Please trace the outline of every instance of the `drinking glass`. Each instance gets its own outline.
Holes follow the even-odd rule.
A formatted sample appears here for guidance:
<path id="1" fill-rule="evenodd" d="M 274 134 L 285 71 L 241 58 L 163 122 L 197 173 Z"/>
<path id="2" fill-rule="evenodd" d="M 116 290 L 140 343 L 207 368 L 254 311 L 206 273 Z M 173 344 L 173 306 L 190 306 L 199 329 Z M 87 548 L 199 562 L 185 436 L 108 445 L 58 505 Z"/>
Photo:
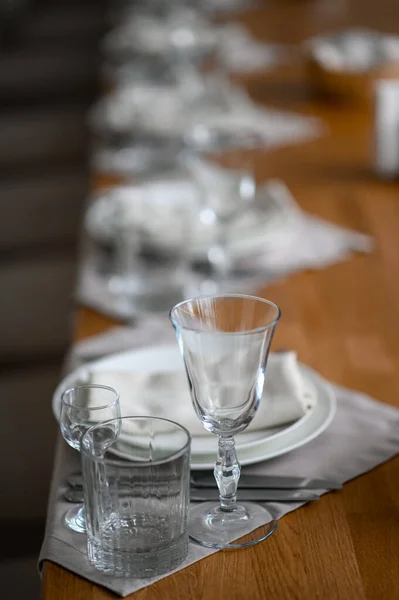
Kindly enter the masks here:
<path id="1" fill-rule="evenodd" d="M 215 198 L 210 194 L 207 207 L 214 211 L 218 225 L 218 234 L 216 237 L 215 244 L 208 250 L 208 259 L 217 278 L 218 283 L 225 281 L 231 274 L 233 270 L 233 265 L 229 243 L 229 231 L 234 220 L 243 215 L 248 208 L 249 204 L 255 199 L 256 183 L 251 172 L 243 169 L 232 171 L 230 186 L 226 186 L 224 199 L 219 197 L 215 193 Z"/>
<path id="2" fill-rule="evenodd" d="M 121 433 L 115 444 L 103 452 L 104 429 L 117 427 L 114 420 L 98 424 L 88 429 L 82 438 L 81 446 L 88 543 L 88 557 L 95 568 L 112 576 L 129 577 L 151 577 L 174 569 L 186 558 L 188 550 L 187 520 L 189 503 L 190 445 L 191 440 L 189 432 L 177 423 L 164 419 L 152 417 L 124 417 L 116 421 L 121 422 Z"/>
<path id="3" fill-rule="evenodd" d="M 234 436 L 244 430 L 253 419 L 261 399 L 269 350 L 275 328 L 280 317 L 280 310 L 274 303 L 262 298 L 236 294 L 227 294 L 196 297 L 176 305 L 170 312 L 170 318 L 174 327 L 186 370 L 194 409 L 205 428 L 218 436 L 218 451 L 214 469 L 215 480 L 219 489 L 220 501 L 218 507 L 211 502 L 201 504 L 190 510 L 189 529 L 190 537 L 199 544 L 212 548 L 239 548 L 255 544 L 267 538 L 277 527 L 277 522 L 272 520 L 266 509 L 253 503 L 237 503 L 237 488 L 240 475 L 240 466 L 235 449 Z M 232 542 L 252 531 L 250 541 L 234 543 Z M 265 528 L 261 531 L 253 531 L 261 526 Z"/>
<path id="4" fill-rule="evenodd" d="M 83 433 L 93 424 L 113 418 L 120 419 L 120 412 L 119 393 L 114 389 L 107 386 L 92 384 L 87 384 L 68 389 L 63 393 L 61 398 L 60 425 L 62 436 L 70 446 L 79 451 Z M 65 522 L 68 528 L 79 533 L 86 533 L 84 504 L 79 504 L 68 511 L 65 516 Z M 104 451 L 118 434 L 116 424 L 113 429 L 107 431 L 107 437 L 103 441 L 103 447 Z"/>

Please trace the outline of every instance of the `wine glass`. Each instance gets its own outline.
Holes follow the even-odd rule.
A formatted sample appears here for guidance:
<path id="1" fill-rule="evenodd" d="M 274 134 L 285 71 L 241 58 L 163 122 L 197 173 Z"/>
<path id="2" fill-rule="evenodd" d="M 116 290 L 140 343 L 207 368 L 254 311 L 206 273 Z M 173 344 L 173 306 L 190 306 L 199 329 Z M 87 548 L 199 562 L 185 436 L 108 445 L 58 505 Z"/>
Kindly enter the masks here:
<path id="1" fill-rule="evenodd" d="M 208 260 L 217 278 L 218 283 L 225 282 L 232 273 L 234 266 L 229 246 L 231 225 L 237 217 L 245 213 L 250 203 L 254 201 L 256 190 L 256 183 L 252 173 L 248 170 L 242 169 L 240 170 L 231 170 L 230 174 L 230 185 L 226 186 L 224 190 L 224 194 L 218 194 L 216 189 L 214 194 L 210 193 L 208 199 L 207 207 L 214 211 L 218 225 L 215 243 L 208 249 Z"/>
<path id="2" fill-rule="evenodd" d="M 265 299 L 239 294 L 218 295 L 200 296 L 177 304 L 170 312 L 170 319 L 174 327 L 186 370 L 194 409 L 205 428 L 218 436 L 218 451 L 214 469 L 214 474 L 219 491 L 220 502 L 217 507 L 210 501 L 196 506 L 190 511 L 189 534 L 193 541 L 210 548 L 238 548 L 253 545 L 265 539 L 278 527 L 265 508 L 253 503 L 237 503 L 236 495 L 240 472 L 240 465 L 236 454 L 234 436 L 244 430 L 254 417 L 262 395 L 267 360 L 271 341 L 280 316 L 280 310 L 275 304 Z M 261 526 L 265 529 L 253 532 L 250 541 L 234 543 L 232 542 Z"/>
<path id="3" fill-rule="evenodd" d="M 182 156 L 181 160 L 194 177 L 201 192 L 201 198 L 199 219 L 204 229 L 212 232 L 208 243 L 208 247 L 201 261 L 198 257 L 193 257 L 192 262 L 195 269 L 204 274 L 204 279 L 198 282 L 194 293 L 207 294 L 219 292 L 226 292 L 225 285 L 234 272 L 234 262 L 231 251 L 232 224 L 250 210 L 256 200 L 256 181 L 252 168 L 241 152 L 224 157 L 221 165 L 212 160 L 205 160 L 198 155 L 186 150 Z"/>
<path id="4" fill-rule="evenodd" d="M 93 384 L 88 384 L 70 388 L 64 391 L 61 398 L 60 421 L 60 427 L 62 436 L 70 446 L 79 451 L 81 438 L 88 428 L 97 423 L 113 419 L 120 419 L 121 415 L 118 391 L 110 387 Z M 83 503 L 68 510 L 65 516 L 65 522 L 68 528 L 76 532 L 85 533 L 86 527 Z M 104 430 L 103 440 L 98 440 L 98 447 L 103 453 L 114 442 L 119 433 L 114 427 Z"/>

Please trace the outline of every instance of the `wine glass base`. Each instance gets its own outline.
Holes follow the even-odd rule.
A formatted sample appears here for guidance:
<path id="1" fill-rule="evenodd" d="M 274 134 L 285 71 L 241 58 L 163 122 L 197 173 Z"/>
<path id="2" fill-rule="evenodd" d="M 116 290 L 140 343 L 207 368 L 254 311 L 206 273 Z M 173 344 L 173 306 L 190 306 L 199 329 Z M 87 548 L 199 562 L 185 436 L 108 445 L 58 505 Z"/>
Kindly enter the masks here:
<path id="1" fill-rule="evenodd" d="M 225 512 L 212 502 L 206 502 L 195 506 L 190 510 L 189 519 L 189 536 L 193 542 L 206 547 L 216 549 L 233 549 L 249 547 L 264 541 L 276 531 L 278 523 L 263 506 L 254 503 L 246 502 L 238 504 L 236 510 L 229 512 Z"/>
<path id="2" fill-rule="evenodd" d="M 83 504 L 79 504 L 72 508 L 65 514 L 64 521 L 67 527 L 73 531 L 79 533 L 86 533 L 86 523 L 85 519 L 84 506 Z"/>

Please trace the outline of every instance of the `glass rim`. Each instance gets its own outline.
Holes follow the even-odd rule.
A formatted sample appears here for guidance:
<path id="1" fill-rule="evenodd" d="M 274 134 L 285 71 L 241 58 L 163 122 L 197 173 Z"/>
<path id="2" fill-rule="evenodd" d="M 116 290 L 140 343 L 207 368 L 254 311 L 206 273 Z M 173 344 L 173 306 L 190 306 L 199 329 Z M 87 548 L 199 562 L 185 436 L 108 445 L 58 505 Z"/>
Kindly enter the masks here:
<path id="1" fill-rule="evenodd" d="M 180 424 L 172 420 L 160 417 L 154 417 L 149 415 L 145 416 L 138 416 L 133 415 L 129 416 L 117 417 L 93 425 L 85 431 L 80 440 L 80 453 L 85 455 L 94 462 L 122 468 L 131 468 L 132 466 L 142 468 L 148 468 L 148 466 L 156 466 L 164 464 L 176 459 L 183 455 L 190 449 L 192 436 L 187 428 Z M 84 447 L 83 440 L 94 430 L 100 427 L 119 421 L 128 420 L 153 420 L 160 421 L 172 424 L 186 434 L 186 441 L 182 447 L 173 451 L 163 458 L 151 461 L 135 461 L 132 459 L 113 459 L 97 457 Z"/>
<path id="2" fill-rule="evenodd" d="M 61 405 L 63 404 L 68 407 L 73 408 L 82 409 L 86 409 L 92 411 L 99 410 L 103 410 L 110 407 L 120 401 L 120 395 L 118 391 L 113 388 L 109 386 L 98 384 L 81 384 L 83 385 L 74 386 L 70 387 L 63 391 L 61 398 Z M 73 403 L 69 402 L 65 400 L 66 396 L 73 391 L 78 391 L 84 389 L 98 389 L 105 390 L 111 392 L 115 395 L 114 399 L 108 403 L 100 406 L 94 406 L 94 407 L 86 405 L 77 405 Z"/>
<path id="3" fill-rule="evenodd" d="M 277 324 L 281 316 L 281 309 L 273 302 L 264 298 L 247 294 L 227 294 L 210 294 L 197 296 L 181 301 L 172 307 L 169 312 L 169 318 L 175 329 L 180 329 L 200 333 L 208 333 L 212 335 L 224 335 L 228 336 L 241 335 L 247 335 L 262 332 Z M 178 323 L 173 316 L 173 312 L 178 309 L 191 302 L 201 300 L 210 299 L 213 298 L 224 299 L 233 298 L 237 298 L 254 300 L 260 302 L 276 309 L 277 317 L 266 324 L 254 328 L 241 331 L 208 331 L 194 327 L 185 326 Z"/>

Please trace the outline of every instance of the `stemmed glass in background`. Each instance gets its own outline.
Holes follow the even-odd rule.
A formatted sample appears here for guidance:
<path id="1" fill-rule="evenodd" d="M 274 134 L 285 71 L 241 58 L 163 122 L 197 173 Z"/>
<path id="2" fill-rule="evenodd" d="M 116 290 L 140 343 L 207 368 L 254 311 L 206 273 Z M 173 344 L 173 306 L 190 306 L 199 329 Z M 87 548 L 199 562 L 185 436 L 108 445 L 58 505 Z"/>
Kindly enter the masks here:
<path id="1" fill-rule="evenodd" d="M 275 531 L 277 524 L 262 506 L 251 503 L 237 503 L 236 498 L 240 467 L 235 450 L 234 436 L 244 430 L 254 417 L 262 395 L 267 360 L 271 341 L 280 316 L 280 310 L 275 304 L 267 300 L 245 295 L 229 294 L 198 297 L 178 304 L 170 312 L 170 319 L 175 329 L 180 349 L 185 364 L 194 410 L 205 428 L 219 437 L 218 452 L 214 472 L 220 495 L 220 503 L 217 507 L 211 502 L 202 503 L 190 511 L 189 532 L 191 539 L 204 546 L 214 548 L 238 548 L 255 544 L 265 539 Z M 269 520 L 269 524 L 261 531 L 254 532 L 249 542 L 231 543 Z"/>
<path id="2" fill-rule="evenodd" d="M 88 428 L 100 422 L 112 419 L 120 419 L 121 415 L 118 392 L 113 388 L 101 385 L 87 384 L 68 389 L 63 393 L 61 398 L 60 425 L 62 436 L 70 446 L 79 451 L 81 438 Z M 86 528 L 84 510 L 84 504 L 78 504 L 69 510 L 65 516 L 65 524 L 75 532 L 86 533 Z M 106 431 L 107 437 L 102 443 L 103 452 L 115 440 L 120 431 Z"/>
<path id="3" fill-rule="evenodd" d="M 208 206 L 215 214 L 217 225 L 217 235 L 214 244 L 208 249 L 208 259 L 210 264 L 219 284 L 224 282 L 231 276 L 234 266 L 230 248 L 229 249 L 230 231 L 233 222 L 248 209 L 249 204 L 254 200 L 256 191 L 256 182 L 250 170 L 240 169 L 230 171 L 230 185 L 226 186 L 223 194 L 219 196 L 216 188 L 208 199 Z"/>
<path id="4" fill-rule="evenodd" d="M 204 273 L 204 278 L 194 287 L 197 291 L 190 295 L 228 292 L 224 288 L 234 272 L 234 260 L 230 245 L 233 224 L 251 208 L 256 198 L 256 182 L 254 174 L 248 159 L 240 152 L 223 156 L 223 166 L 203 159 L 191 151 L 186 151 L 182 159 L 187 168 L 191 171 L 202 193 L 201 209 L 199 214 L 199 218 L 203 226 L 211 232 L 209 243 L 206 254 L 200 258 L 194 256 L 192 260 L 194 269 Z"/>

